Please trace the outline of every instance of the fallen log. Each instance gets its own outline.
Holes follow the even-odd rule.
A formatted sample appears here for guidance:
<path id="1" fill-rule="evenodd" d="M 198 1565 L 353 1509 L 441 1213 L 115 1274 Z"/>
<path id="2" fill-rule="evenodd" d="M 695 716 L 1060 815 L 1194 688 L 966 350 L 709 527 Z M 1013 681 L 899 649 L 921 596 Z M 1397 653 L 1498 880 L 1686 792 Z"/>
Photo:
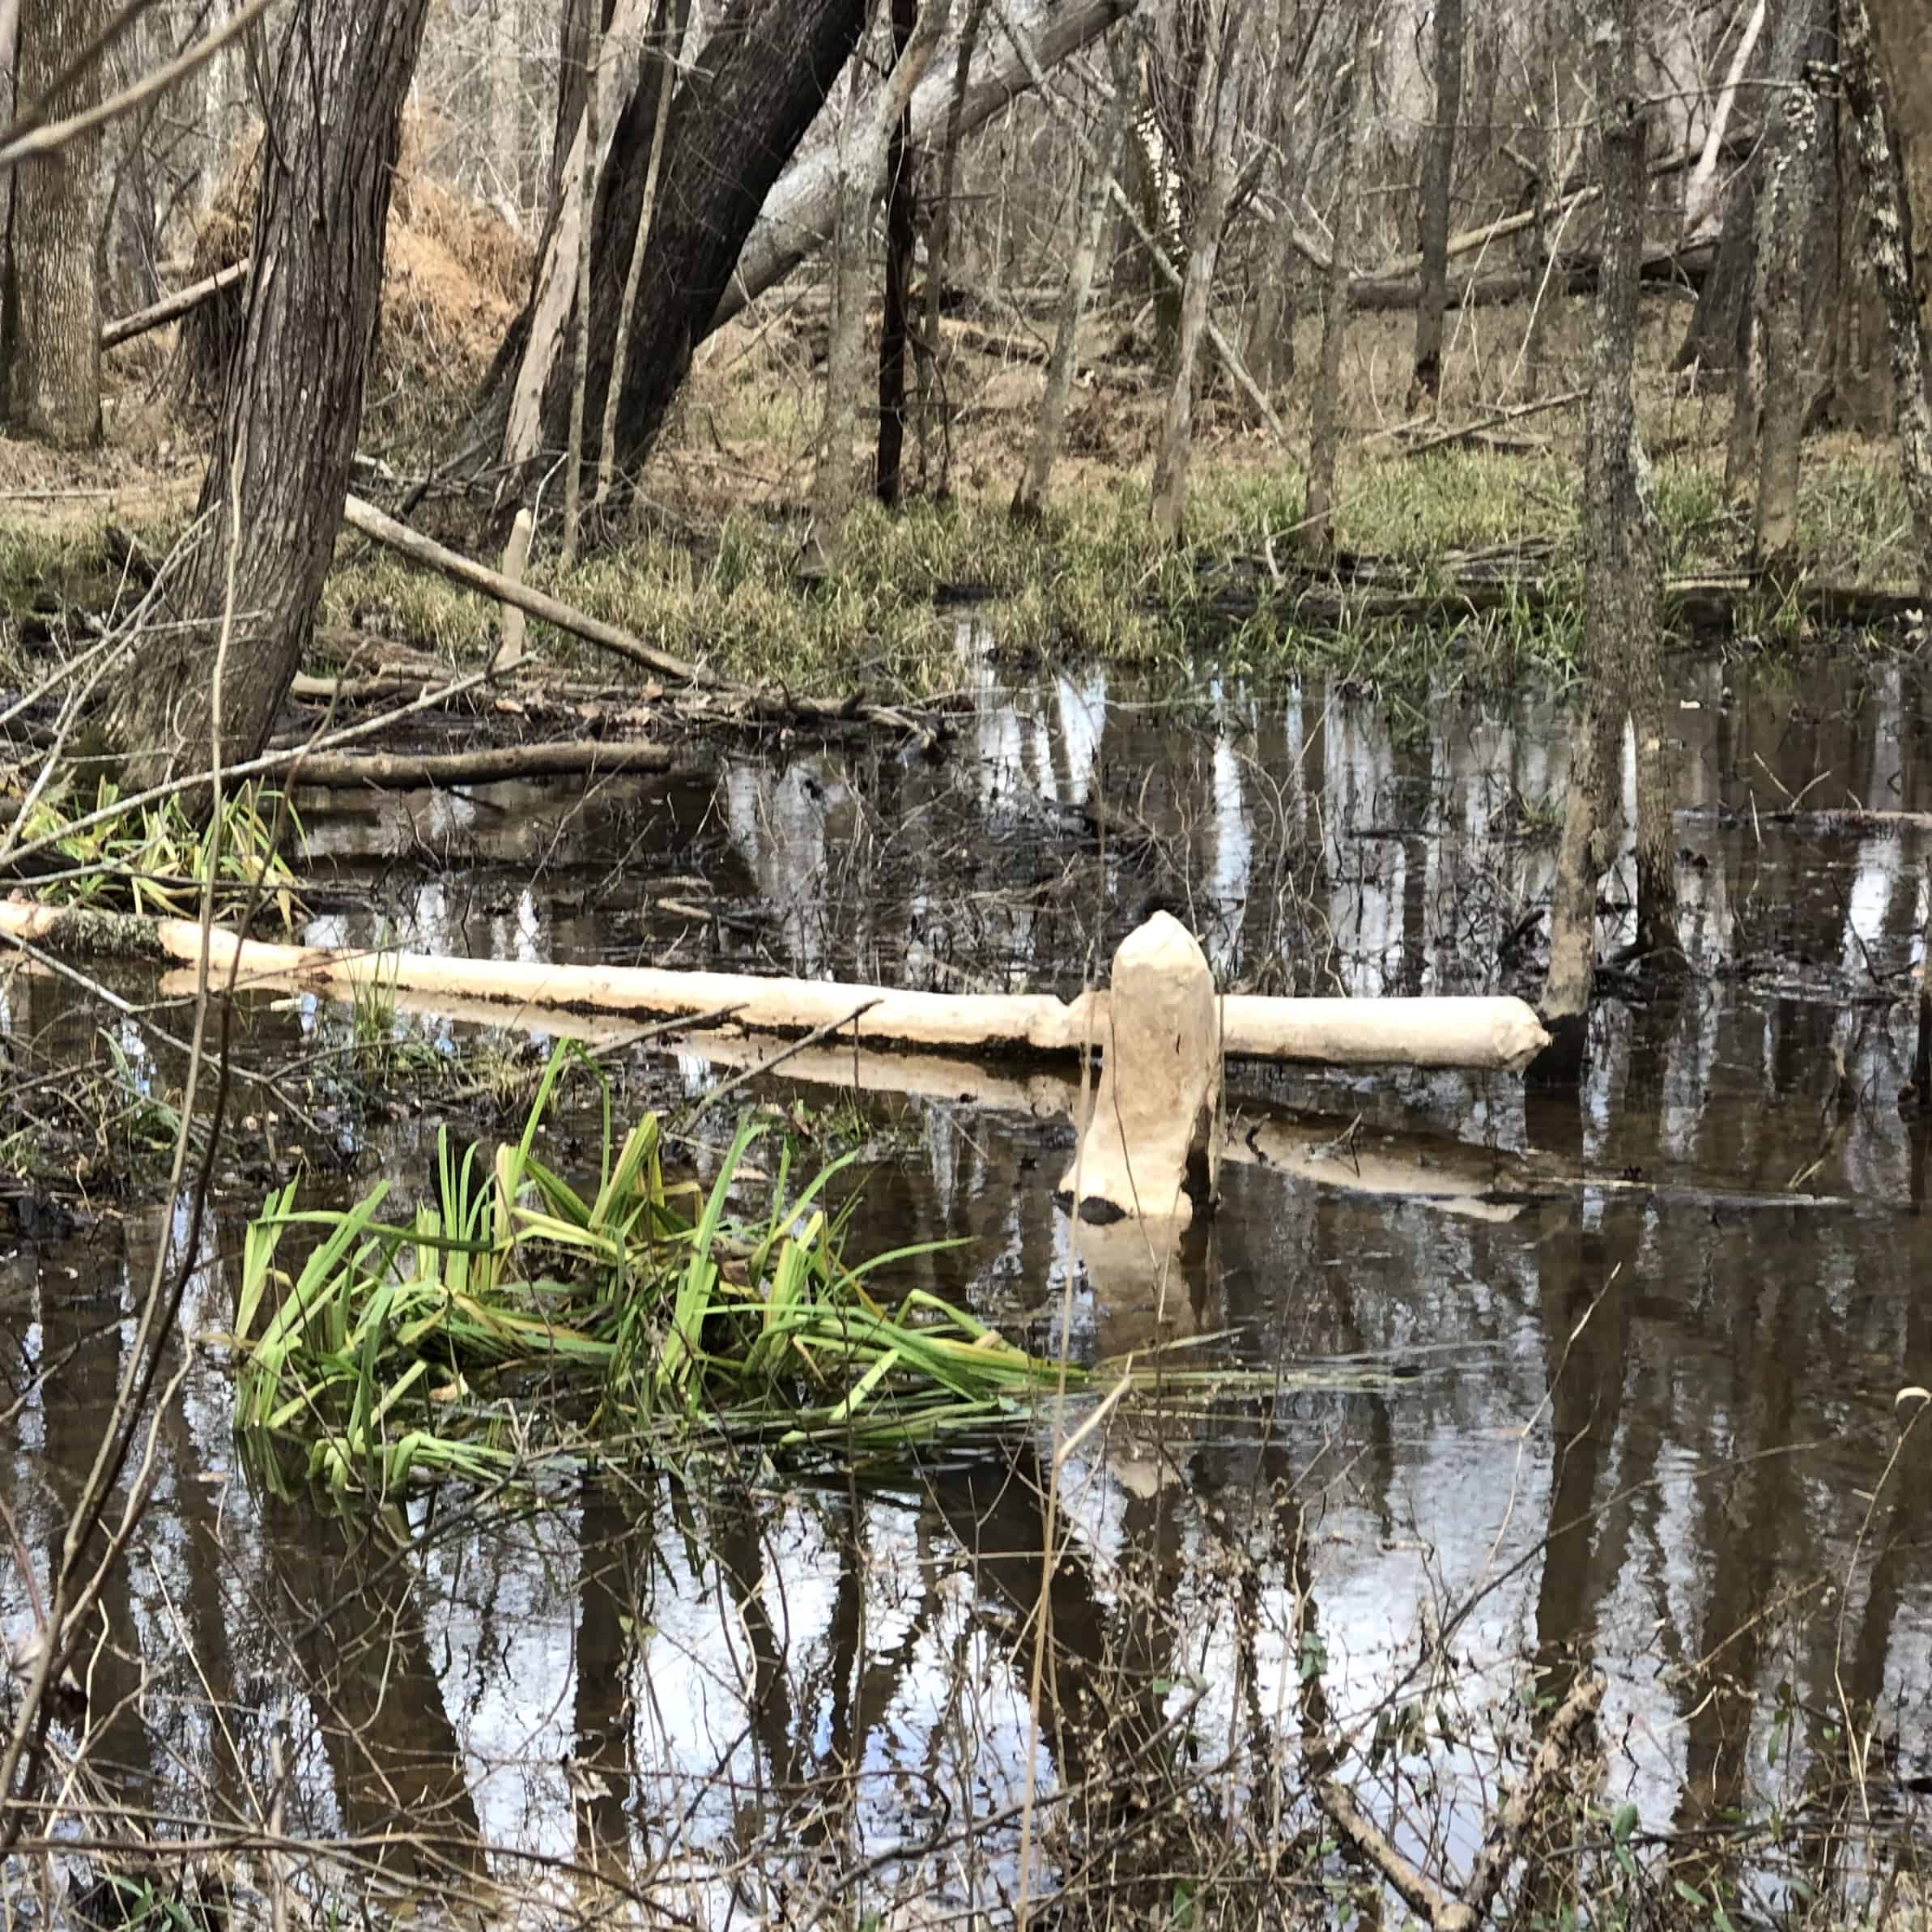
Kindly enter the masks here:
<path id="1" fill-rule="evenodd" d="M 560 964 L 296 947 L 249 940 L 218 926 L 210 934 L 211 970 L 249 985 L 402 989 L 539 1007 L 667 1017 L 734 1007 L 741 1027 L 793 1036 L 845 1022 L 862 1003 L 867 1010 L 851 1023 L 849 1042 L 1045 1054 L 1090 1053 L 1107 1036 L 1108 995 L 1091 990 L 1066 1002 L 1050 994 L 950 995 L 833 982 L 602 965 Z M 1378 1000 L 1283 999 L 1234 994 L 1219 1002 L 1223 1049 L 1230 1055 L 1342 1066 L 1397 1065 L 1520 1070 L 1546 1039 L 1534 1011 L 1517 999 L 1459 997 Z M 0 936 L 91 954 L 196 962 L 202 951 L 198 924 L 11 901 L 0 904 Z"/>
<path id="2" fill-rule="evenodd" d="M 567 740 L 445 752 L 314 753 L 298 760 L 287 775 L 290 784 L 330 789 L 406 789 L 488 784 L 524 778 L 668 770 L 673 760 L 670 749 L 660 743 L 642 741 Z"/>
<path id="3" fill-rule="evenodd" d="M 100 341 L 102 350 L 110 350 L 176 320 L 245 279 L 252 267 L 251 259 L 245 257 L 150 306 L 105 323 L 100 332 Z"/>

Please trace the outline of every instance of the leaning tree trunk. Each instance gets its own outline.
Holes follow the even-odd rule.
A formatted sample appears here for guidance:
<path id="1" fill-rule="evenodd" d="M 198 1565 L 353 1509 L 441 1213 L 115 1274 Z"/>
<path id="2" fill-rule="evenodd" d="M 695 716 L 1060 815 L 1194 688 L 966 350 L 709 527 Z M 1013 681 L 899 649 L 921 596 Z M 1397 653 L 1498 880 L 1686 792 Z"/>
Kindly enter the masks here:
<path id="1" fill-rule="evenodd" d="M 98 129 L 19 168 L 13 187 L 11 283 L 6 307 L 10 326 L 4 372 L 7 418 L 19 433 L 66 449 L 97 441 L 100 430 L 100 308 L 95 249 L 102 202 L 102 138 Z M 78 50 L 91 45 L 105 22 L 105 0 L 24 0 L 17 19 L 16 99 L 28 107 L 41 102 Z M 93 61 L 47 105 L 55 118 L 84 111 L 101 98 L 103 62 Z"/>
<path id="2" fill-rule="evenodd" d="M 1904 140 L 1896 137 L 1899 110 L 1880 77 L 1869 10 L 1863 0 L 1840 0 L 1841 70 L 1865 189 L 1868 254 L 1887 307 L 1895 412 L 1903 477 L 1913 519 L 1921 594 L 1932 599 L 1932 406 L 1927 393 L 1927 349 L 1923 311 L 1914 294 L 1920 270 L 1911 246 L 1915 222 L 1932 233 L 1932 206 L 1925 198 L 1914 202 Z M 1918 151 L 1922 159 L 1931 144 L 1921 135 Z M 1932 184 L 1925 184 L 1921 196 L 1932 194 Z"/>
<path id="3" fill-rule="evenodd" d="M 1321 370 L 1311 416 L 1309 466 L 1302 539 L 1311 551 L 1325 555 L 1333 548 L 1332 513 L 1340 430 L 1340 374 L 1351 300 L 1351 235 L 1358 216 L 1355 189 L 1372 91 L 1367 67 L 1374 45 L 1372 7 L 1361 6 L 1350 68 L 1344 81 L 1343 148 L 1337 174 L 1331 248 L 1320 351 Z"/>
<path id="4" fill-rule="evenodd" d="M 272 82 L 245 326 L 199 505 L 200 538 L 171 603 L 171 624 L 138 641 L 135 665 L 113 713 L 113 732 L 137 785 L 208 768 L 219 718 L 221 763 L 230 765 L 262 750 L 306 645 L 334 546 L 358 433 L 382 284 L 385 228 L 403 105 L 413 73 L 429 0 L 308 0 L 284 28 Z M 216 710 L 216 657 L 226 650 Z"/>
<path id="5" fill-rule="evenodd" d="M 615 465 L 629 469 L 640 462 L 683 382 L 693 348 L 707 332 L 742 248 L 773 185 L 820 109 L 857 40 L 865 18 L 865 0 L 740 0 L 707 37 L 674 94 L 647 249 L 630 322 L 632 348 L 614 415 Z M 618 118 L 590 228 L 589 245 L 598 268 L 592 289 L 586 405 L 588 422 L 604 423 L 622 301 L 648 176 L 657 89 L 637 88 Z M 570 396 L 564 357 L 553 359 L 541 398 L 542 447 L 555 453 L 567 442 Z M 486 420 L 504 423 L 520 363 L 527 316 L 500 354 L 483 406 Z"/>
<path id="6" fill-rule="evenodd" d="M 1425 399 L 1432 404 L 1440 398 L 1441 354 L 1447 297 L 1447 269 L 1453 177 L 1462 96 L 1464 34 L 1462 0 L 1436 0 L 1434 25 L 1435 119 L 1423 185 L 1420 245 L 1422 260 L 1422 300 L 1418 309 L 1410 409 L 1414 412 Z"/>

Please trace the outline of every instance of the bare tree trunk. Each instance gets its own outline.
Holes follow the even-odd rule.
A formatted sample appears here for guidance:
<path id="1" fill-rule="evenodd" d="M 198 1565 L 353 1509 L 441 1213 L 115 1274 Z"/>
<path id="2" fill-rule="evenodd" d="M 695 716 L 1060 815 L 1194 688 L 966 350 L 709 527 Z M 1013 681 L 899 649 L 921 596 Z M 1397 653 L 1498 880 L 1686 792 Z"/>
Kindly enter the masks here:
<path id="1" fill-rule="evenodd" d="M 1634 372 L 1648 180 L 1645 120 L 1636 79 L 1636 0 L 1613 0 L 1619 21 L 1614 45 L 1599 36 L 1600 109 L 1605 195 L 1596 368 L 1587 415 L 1585 490 L 1585 645 L 1590 672 L 1623 697 L 1632 717 L 1636 755 L 1637 951 L 1654 969 L 1681 968 L 1671 802 L 1665 754 L 1661 647 L 1662 538 L 1636 418 Z"/>
<path id="2" fill-rule="evenodd" d="M 948 0 L 922 0 L 914 26 L 886 82 L 862 114 L 855 110 L 847 117 L 860 124 L 847 131 L 850 143 L 840 174 L 841 231 L 836 268 L 832 330 L 827 370 L 827 399 L 813 494 L 813 522 L 807 550 L 820 560 L 836 550 L 853 497 L 853 444 L 863 380 L 862 356 L 865 295 L 864 258 L 872 203 L 879 192 L 890 134 L 930 60 L 945 21 Z"/>
<path id="3" fill-rule="evenodd" d="M 1304 520 L 1304 541 L 1311 551 L 1325 555 L 1333 549 L 1332 513 L 1340 429 L 1340 375 L 1350 304 L 1351 238 L 1358 217 L 1355 187 L 1372 90 L 1368 67 L 1375 41 L 1374 7 L 1363 0 L 1349 71 L 1343 82 L 1345 125 L 1334 197 L 1331 252 L 1323 321 L 1320 373 L 1311 418 L 1309 470 Z"/>
<path id="4" fill-rule="evenodd" d="M 1174 371 L 1165 410 L 1152 485 L 1151 512 L 1156 535 L 1166 545 L 1177 542 L 1182 526 L 1192 449 L 1194 406 L 1201 344 L 1206 325 L 1219 249 L 1235 185 L 1233 146 L 1240 76 L 1232 72 L 1238 54 L 1245 10 L 1230 1 L 1216 20 L 1212 7 L 1204 7 L 1203 56 L 1196 82 L 1197 126 L 1206 136 L 1206 179 L 1198 182 L 1175 348 Z"/>
<path id="5" fill-rule="evenodd" d="M 1865 0 L 1840 0 L 1841 72 L 1866 191 L 1868 254 L 1887 305 L 1896 418 L 1903 477 L 1913 520 L 1921 594 L 1932 598 L 1932 404 L 1928 404 L 1926 344 L 1922 309 L 1915 297 L 1915 262 L 1910 242 L 1916 219 L 1932 232 L 1932 204 L 1912 202 L 1900 144 L 1895 141 L 1893 102 L 1881 80 Z"/>
<path id="6" fill-rule="evenodd" d="M 101 206 L 102 138 L 97 130 L 44 158 L 23 163 L 15 177 L 11 237 L 12 283 L 7 307 L 11 326 L 5 371 L 7 418 L 19 433 L 62 447 L 80 447 L 97 440 L 100 432 L 100 308 L 96 245 Z M 18 18 L 17 98 L 29 105 L 41 100 L 78 51 L 95 40 L 105 21 L 104 0 L 23 0 Z M 95 61 L 62 91 L 51 109 L 59 117 L 83 111 L 101 98 L 103 63 Z"/>
<path id="7" fill-rule="evenodd" d="M 585 245 L 577 249 L 576 268 L 575 351 L 567 440 L 564 447 L 564 489 L 560 552 L 563 566 L 568 568 L 577 560 L 580 537 L 583 470 L 585 463 L 585 435 L 590 347 L 591 250 Z M 583 96 L 583 136 L 580 208 L 588 211 L 596 206 L 600 145 L 599 130 L 606 36 L 601 32 L 596 37 Z"/>
<path id="8" fill-rule="evenodd" d="M 619 309 L 630 314 L 630 354 L 615 415 L 615 463 L 627 469 L 640 462 L 685 377 L 693 348 L 711 329 L 742 249 L 778 176 L 824 101 L 863 24 L 863 0 L 738 0 L 704 38 L 674 96 L 646 253 L 632 304 L 623 304 L 630 253 L 639 225 L 659 89 L 637 87 L 618 117 L 596 206 L 588 219 L 589 244 L 599 270 L 593 279 L 587 419 L 600 424 L 606 419 Z M 538 428 L 528 439 L 533 449 L 560 449 L 567 438 L 569 389 L 554 362 L 534 355 L 539 324 L 552 342 L 563 339 L 563 323 L 539 305 L 560 271 L 555 248 L 539 259 L 530 304 L 506 339 L 487 384 L 481 412 L 509 449 L 527 365 L 547 370 L 534 406 Z M 505 505 L 522 492 L 526 476 L 506 476 L 499 500 Z"/>
<path id="9" fill-rule="evenodd" d="M 1759 568 L 1787 574 L 1794 565 L 1802 433 L 1811 388 L 1804 326 L 1804 257 L 1818 155 L 1818 120 L 1812 97 L 1794 73 L 1779 97 L 1777 134 L 1764 189 L 1774 206 L 1766 232 L 1768 254 L 1760 261 L 1759 283 L 1764 367 L 1755 548 Z M 1794 54 L 1802 55 L 1807 7 L 1792 2 L 1789 12 L 1797 18 Z"/>
<path id="10" fill-rule="evenodd" d="M 892 126 L 887 155 L 886 260 L 879 374 L 879 417 L 876 445 L 875 488 L 879 502 L 896 509 L 900 502 L 905 423 L 906 368 L 911 282 L 917 236 L 916 179 L 917 160 L 913 138 L 909 90 L 906 108 Z M 903 57 L 916 25 L 919 0 L 890 0 L 894 60 Z"/>
<path id="11" fill-rule="evenodd" d="M 339 526 L 357 436 L 381 289 L 387 213 L 398 147 L 400 114 L 414 70 L 428 0 L 311 0 L 284 25 L 275 59 L 253 249 L 258 270 L 250 277 L 240 355 L 228 383 L 218 436 L 200 495 L 200 541 L 184 568 L 168 628 L 138 641 L 135 663 L 112 711 L 112 731 L 138 786 L 206 768 L 211 755 L 217 649 L 225 637 L 228 656 L 219 691 L 222 761 L 229 764 L 261 751 L 306 645 Z"/>
<path id="12" fill-rule="evenodd" d="M 1082 170 L 1082 193 L 1085 198 L 1073 257 L 1070 263 L 1045 392 L 1028 464 L 1015 492 L 1010 513 L 1016 521 L 1035 521 L 1043 514 L 1052 469 L 1059 453 L 1067 403 L 1077 363 L 1078 329 L 1088 297 L 1110 201 L 1105 184 L 1119 153 L 1132 97 L 1124 87 L 1117 87 L 1100 147 L 1098 166 L 1088 162 Z"/>
<path id="13" fill-rule="evenodd" d="M 812 495 L 812 521 L 806 555 L 809 564 L 822 568 L 836 550 L 853 496 L 853 447 L 862 377 L 862 360 L 865 304 L 865 259 L 871 197 L 860 192 L 860 181 L 871 180 L 862 155 L 849 150 L 840 172 L 839 217 L 833 250 L 824 406 L 817 445 Z M 846 138 L 856 146 L 862 134 L 850 125 L 857 117 L 856 103 L 849 101 L 844 117 Z"/>
<path id="14" fill-rule="evenodd" d="M 1621 717 L 1628 706 L 1636 732 L 1637 761 L 1639 950 L 1681 961 L 1675 927 L 1675 859 L 1663 757 L 1659 662 L 1660 547 L 1635 416 L 1634 366 L 1647 178 L 1643 104 L 1636 87 L 1636 0 L 1602 0 L 1595 22 L 1604 211 L 1603 256 L 1595 324 L 1594 370 L 1587 413 L 1584 492 L 1585 657 L 1589 692 L 1577 731 L 1551 918 L 1550 971 L 1544 993 L 1544 1019 L 1555 1044 L 1543 1070 L 1572 1078 L 1580 1066 L 1594 966 L 1594 909 L 1617 785 Z"/>
<path id="15" fill-rule="evenodd" d="M 921 331 L 917 357 L 920 389 L 919 422 L 922 487 L 934 496 L 944 497 L 950 487 L 951 413 L 941 324 L 955 228 L 953 209 L 968 83 L 988 0 L 968 0 L 955 60 L 940 151 L 938 184 L 932 202 L 927 244 L 927 278 Z"/>
<path id="16" fill-rule="evenodd" d="M 641 202 L 615 328 L 611 380 L 606 386 L 601 426 L 596 500 L 602 504 L 608 496 L 615 470 L 617 405 L 626 381 L 638 288 L 649 243 L 677 75 L 690 13 L 691 0 L 664 0 L 658 11 L 658 89 Z"/>
<path id="17" fill-rule="evenodd" d="M 1601 703 L 1593 681 L 1572 728 L 1564 817 L 1552 891 L 1550 918 L 1550 956 L 1539 1013 L 1551 1042 L 1531 1067 L 1532 1077 L 1551 1083 L 1575 1083 L 1584 1066 L 1594 972 L 1598 883 L 1614 855 L 1615 785 L 1621 735 L 1618 711 Z"/>
<path id="18" fill-rule="evenodd" d="M 1410 408 L 1413 413 L 1426 398 L 1432 404 L 1440 398 L 1442 344 L 1447 297 L 1448 246 L 1457 132 L 1462 98 L 1463 0 L 1436 0 L 1434 15 L 1435 120 L 1423 184 L 1420 244 L 1422 257 L 1422 300 L 1418 310 Z"/>
<path id="19" fill-rule="evenodd" d="M 1853 0 L 1843 0 L 1840 33 L 1855 33 L 1866 41 L 1881 88 L 1903 192 L 1906 255 L 1923 335 L 1932 331 L 1932 89 L 1926 83 L 1932 70 L 1932 11 L 1923 0 L 1854 0 L 1860 19 L 1854 25 L 1843 17 L 1853 11 Z"/>
<path id="20" fill-rule="evenodd" d="M 558 13 L 558 78 L 548 208 L 554 211 L 569 185 L 569 157 L 585 110 L 585 91 L 596 49 L 613 24 L 615 0 L 561 0 Z"/>

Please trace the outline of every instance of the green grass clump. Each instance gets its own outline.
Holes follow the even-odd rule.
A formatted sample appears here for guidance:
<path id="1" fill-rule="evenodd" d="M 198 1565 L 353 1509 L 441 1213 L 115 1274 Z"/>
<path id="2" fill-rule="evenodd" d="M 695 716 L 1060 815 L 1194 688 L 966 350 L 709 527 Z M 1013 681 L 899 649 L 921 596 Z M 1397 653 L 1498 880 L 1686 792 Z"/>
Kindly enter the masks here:
<path id="1" fill-rule="evenodd" d="M 273 1196 L 247 1235 L 233 1341 L 240 1365 L 235 1426 L 258 1468 L 282 1473 L 292 1446 L 309 1481 L 381 1499 L 437 1476 L 488 1483 L 547 1453 L 677 1453 L 721 1436 L 754 1438 L 781 1450 L 831 1442 L 858 1451 L 890 1452 L 934 1435 L 1008 1422 L 1062 1379 L 1084 1388 L 1097 1376 L 1028 1355 L 967 1313 L 919 1289 L 888 1302 L 872 1284 L 910 1250 L 850 1263 L 825 1196 L 851 1157 L 833 1162 L 793 1196 L 787 1150 L 762 1220 L 743 1227 L 727 1215 L 761 1126 L 742 1123 L 709 1194 L 664 1182 L 655 1115 L 615 1139 L 605 1078 L 581 1049 L 566 1042 L 551 1058 L 519 1139 L 498 1146 L 487 1169 L 443 1138 L 434 1197 L 403 1224 L 380 1219 L 386 1184 L 345 1211 L 298 1211 L 295 1182 Z M 567 1066 L 589 1066 L 602 1092 L 602 1158 L 594 1187 L 580 1192 L 536 1155 L 536 1143 Z M 277 1262 L 283 1237 L 297 1225 L 320 1231 L 321 1240 L 293 1275 Z"/>
<path id="2" fill-rule="evenodd" d="M 212 870 L 217 917 L 261 903 L 274 906 L 284 930 L 292 929 L 299 905 L 299 881 L 278 850 L 277 823 L 284 818 L 300 838 L 300 823 L 280 794 L 245 786 L 223 798 L 219 818 L 204 826 L 195 823 L 177 798 L 108 816 L 119 802 L 119 787 L 103 777 L 90 804 L 59 792 L 36 802 L 18 825 L 16 846 L 35 846 L 65 864 L 35 876 L 36 893 L 49 903 L 98 909 L 126 909 L 152 917 L 194 917 Z"/>

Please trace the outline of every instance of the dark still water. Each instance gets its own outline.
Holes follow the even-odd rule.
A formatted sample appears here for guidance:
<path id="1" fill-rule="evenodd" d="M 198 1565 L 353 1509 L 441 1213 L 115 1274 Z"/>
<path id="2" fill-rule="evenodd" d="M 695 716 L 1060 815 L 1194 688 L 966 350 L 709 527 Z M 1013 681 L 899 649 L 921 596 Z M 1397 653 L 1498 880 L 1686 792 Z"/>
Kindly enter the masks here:
<path id="1" fill-rule="evenodd" d="M 1684 934 L 1697 973 L 1671 1002 L 1606 998 L 1581 1107 L 1496 1079 L 1231 1070 L 1229 1106 L 1253 1132 L 1156 1319 L 1139 1272 L 1050 1203 L 1072 1141 L 1053 1081 L 1016 1075 L 838 1099 L 850 1067 L 802 1061 L 752 1091 L 835 1108 L 870 1151 L 852 1251 L 965 1236 L 904 1272 L 1002 1326 L 1092 1359 L 1168 1332 L 1283 1378 L 1181 1423 L 1068 1406 L 1009 1445 L 809 1483 L 728 1458 L 673 1479 L 607 1475 L 486 1509 L 449 1490 L 386 1524 L 258 1495 L 238 1467 L 220 1351 L 200 1351 L 161 1421 L 153 1506 L 91 1654 L 95 1738 L 58 1828 L 118 1807 L 151 1815 L 157 1833 L 236 1843 L 236 1885 L 419 1905 L 448 1881 L 483 1916 L 558 1924 L 574 1911 L 736 1921 L 940 1923 L 1082 1882 L 1103 1828 L 1166 1870 L 1174 1841 L 1122 1826 L 1176 1789 L 1235 1868 L 1261 1872 L 1313 1832 L 1309 1742 L 1325 1727 L 1366 1807 L 1432 1870 L 1466 1868 L 1505 1764 L 1582 1666 L 1604 1671 L 1601 1812 L 1637 1806 L 1632 1845 L 1734 1887 L 1738 1912 L 1788 1906 L 1809 1830 L 1856 1817 L 1832 1875 L 1849 1886 L 1912 1836 L 1932 1783 L 1932 1428 L 1899 1392 L 1932 1380 L 1926 1127 L 1905 1117 L 1932 834 L 1777 811 L 1932 811 L 1932 697 L 1897 668 L 1826 663 L 1798 676 L 1701 660 L 1675 666 Z M 1076 988 L 1151 902 L 1182 913 L 1229 986 L 1361 994 L 1534 989 L 1564 777 L 1564 716 L 1546 697 L 1395 704 L 1318 683 L 1158 700 L 1090 672 L 1003 689 L 971 628 L 960 642 L 981 706 L 941 760 L 872 746 L 739 753 L 680 779 L 304 803 L 313 870 L 333 895 L 312 939 L 529 958 L 711 965 L 975 990 Z M 78 1236 L 32 1226 L 0 1249 L 0 1320 L 19 1401 L 0 1465 L 0 1494 L 41 1577 L 90 1457 L 166 1215 L 110 1204 Z M 46 977 L 14 977 L 0 1018 L 22 1075 L 123 1062 L 130 1092 L 164 1098 L 177 1062 L 150 1026 Z M 294 1140 L 303 1070 L 347 1053 L 355 1016 L 309 998 L 249 1006 L 238 1107 Z M 434 1104 L 312 1117 L 343 1186 L 420 1189 L 434 1153 Z M 208 1228 L 182 1321 L 190 1338 L 229 1326 L 242 1230 L 262 1189 L 236 1173 Z M 688 1045 L 628 1056 L 636 1093 L 682 1101 L 736 1072 Z M 399 1013 L 394 1079 L 489 1036 L 467 1019 Z M 0 1587 L 10 1636 L 32 1617 L 17 1562 Z M 259 1843 L 271 1819 L 310 1849 L 274 1867 Z"/>

